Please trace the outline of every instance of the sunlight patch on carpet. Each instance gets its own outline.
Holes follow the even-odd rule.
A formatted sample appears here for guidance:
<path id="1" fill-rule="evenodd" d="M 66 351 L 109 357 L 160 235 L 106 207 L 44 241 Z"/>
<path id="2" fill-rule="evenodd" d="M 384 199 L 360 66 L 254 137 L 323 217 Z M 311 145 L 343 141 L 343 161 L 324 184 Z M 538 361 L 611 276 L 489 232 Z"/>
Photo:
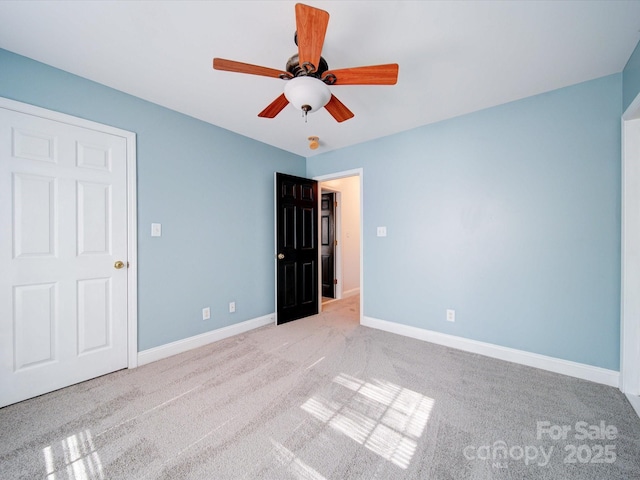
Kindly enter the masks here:
<path id="1" fill-rule="evenodd" d="M 298 480 L 328 480 L 310 466 L 304 462 L 291 451 L 276 441 L 272 440 L 274 446 L 277 459 L 280 464 L 288 469 Z"/>
<path id="2" fill-rule="evenodd" d="M 353 392 L 347 402 L 323 398 L 316 396 L 309 398 L 301 407 L 304 411 L 389 461 L 404 469 L 408 467 L 415 453 L 418 441 L 424 431 L 434 404 L 434 400 L 421 394 L 386 381 L 374 379 L 370 382 L 342 373 L 333 379 L 335 383 Z"/>
<path id="3" fill-rule="evenodd" d="M 45 447 L 43 451 L 47 475 L 47 480 L 60 480 L 64 479 L 73 480 L 105 480 L 101 461 L 98 453 L 95 448 L 90 430 L 86 430 L 70 436 L 56 444 Z M 56 459 L 64 459 L 64 465 L 56 467 Z"/>

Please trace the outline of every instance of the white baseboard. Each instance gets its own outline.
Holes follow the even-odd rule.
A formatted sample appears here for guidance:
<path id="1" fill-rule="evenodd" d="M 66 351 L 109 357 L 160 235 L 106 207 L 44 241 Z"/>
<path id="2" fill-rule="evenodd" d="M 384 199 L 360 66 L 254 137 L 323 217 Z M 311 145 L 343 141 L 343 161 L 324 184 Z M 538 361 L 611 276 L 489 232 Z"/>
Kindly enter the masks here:
<path id="1" fill-rule="evenodd" d="M 275 314 L 270 314 L 265 316 L 256 318 L 191 337 L 142 351 L 138 353 L 138 366 L 140 366 L 196 348 L 239 334 L 264 326 L 274 324 L 275 320 Z"/>
<path id="2" fill-rule="evenodd" d="M 441 345 L 502 360 L 520 364 L 570 376 L 618 388 L 620 377 L 619 372 L 602 368 L 515 349 L 477 341 L 442 333 L 364 316 L 361 325 Z"/>
<path id="3" fill-rule="evenodd" d="M 342 292 L 342 298 L 345 298 L 357 295 L 361 294 L 360 293 L 360 289 L 359 287 L 351 289 L 347 290 L 346 290 Z"/>

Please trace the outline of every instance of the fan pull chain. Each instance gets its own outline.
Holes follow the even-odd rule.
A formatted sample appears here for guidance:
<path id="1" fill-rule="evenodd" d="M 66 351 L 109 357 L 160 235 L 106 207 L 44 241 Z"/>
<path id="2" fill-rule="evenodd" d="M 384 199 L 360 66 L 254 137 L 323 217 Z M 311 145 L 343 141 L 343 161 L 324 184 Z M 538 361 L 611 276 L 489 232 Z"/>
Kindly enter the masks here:
<path id="1" fill-rule="evenodd" d="M 305 123 L 307 123 L 307 119 L 308 113 L 311 109 L 312 108 L 308 105 L 303 105 L 302 108 L 303 116 L 305 120 Z"/>

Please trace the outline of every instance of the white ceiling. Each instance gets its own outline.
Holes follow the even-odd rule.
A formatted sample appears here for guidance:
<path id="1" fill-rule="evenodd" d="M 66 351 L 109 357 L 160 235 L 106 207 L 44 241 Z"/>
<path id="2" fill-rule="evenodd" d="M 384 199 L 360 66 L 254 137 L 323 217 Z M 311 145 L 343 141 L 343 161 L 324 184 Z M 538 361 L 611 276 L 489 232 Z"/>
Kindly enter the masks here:
<path id="1" fill-rule="evenodd" d="M 309 5 L 329 11 L 330 19 L 322 54 L 331 69 L 398 62 L 400 76 L 396 86 L 333 86 L 331 91 L 356 114 L 354 118 L 339 124 L 324 110 L 308 116 L 308 124 L 290 104 L 274 119 L 262 119 L 256 115 L 283 91 L 284 80 L 212 70 L 213 56 L 284 70 L 287 59 L 297 51 L 293 38 L 295 27 L 294 1 L 6 1 L 0 1 L 0 47 L 12 51 L 260 141 L 306 157 L 621 71 L 640 38 L 640 1 L 305 1 Z M 316 151 L 309 150 L 307 136 L 318 135 L 322 146 Z"/>

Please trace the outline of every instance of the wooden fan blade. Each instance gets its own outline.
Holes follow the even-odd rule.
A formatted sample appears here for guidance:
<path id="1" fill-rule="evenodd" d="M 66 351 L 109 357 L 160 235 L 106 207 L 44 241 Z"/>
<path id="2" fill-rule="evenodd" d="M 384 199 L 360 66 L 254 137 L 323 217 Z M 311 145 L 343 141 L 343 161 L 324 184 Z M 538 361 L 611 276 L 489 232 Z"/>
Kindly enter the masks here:
<path id="1" fill-rule="evenodd" d="M 296 17 L 297 39 L 299 54 L 299 65 L 304 68 L 304 63 L 311 63 L 316 70 L 319 65 L 322 49 L 329 19 L 329 12 L 302 4 L 296 4 L 295 9 Z"/>
<path id="2" fill-rule="evenodd" d="M 284 94 L 284 93 L 278 97 L 268 106 L 264 110 L 258 114 L 259 117 L 268 118 L 273 118 L 281 112 L 289 103 Z"/>
<path id="3" fill-rule="evenodd" d="M 337 122 L 342 122 L 351 118 L 355 115 L 341 102 L 332 94 L 331 98 L 325 107 L 330 114 L 334 117 Z"/>
<path id="4" fill-rule="evenodd" d="M 292 75 L 286 72 L 270 68 L 219 58 L 213 58 L 213 68 L 218 70 L 265 76 L 279 78 L 283 75 L 288 77 L 292 77 Z"/>
<path id="5" fill-rule="evenodd" d="M 336 80 L 333 85 L 393 85 L 397 83 L 398 72 L 399 68 L 398 64 L 389 64 L 340 69 L 326 72 L 323 77 L 331 74 L 335 76 Z"/>

